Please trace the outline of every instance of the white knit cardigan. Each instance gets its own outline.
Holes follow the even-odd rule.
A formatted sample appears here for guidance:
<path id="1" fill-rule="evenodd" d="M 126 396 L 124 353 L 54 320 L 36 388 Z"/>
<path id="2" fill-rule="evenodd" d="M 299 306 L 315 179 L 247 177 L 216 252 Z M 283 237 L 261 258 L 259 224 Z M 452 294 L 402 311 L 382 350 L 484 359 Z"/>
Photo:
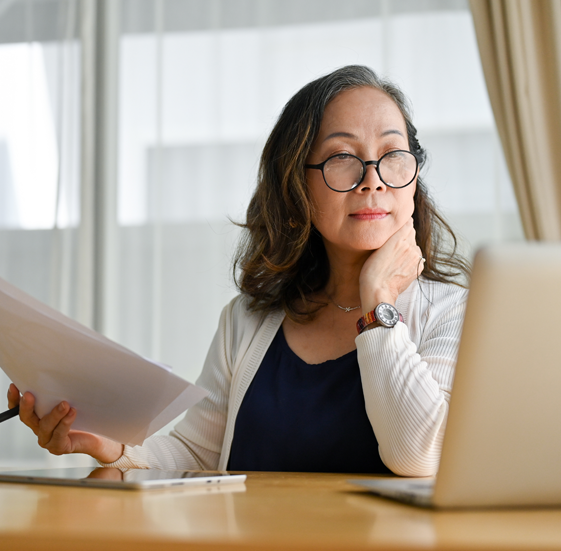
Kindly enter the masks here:
<path id="1" fill-rule="evenodd" d="M 355 339 L 367 414 L 379 444 L 379 453 L 384 464 L 396 474 L 407 476 L 427 476 L 435 474 L 438 467 L 465 306 L 467 291 L 457 286 L 421 280 L 415 282 L 398 298 L 396 306 L 403 316 L 404 323 L 399 322 L 392 330 L 380 327 L 365 332 Z M 197 384 L 209 390 L 210 395 L 190 409 L 169 435 L 153 435 L 140 446 L 126 446 L 123 456 L 114 463 L 102 465 L 124 468 L 142 468 L 223 470 L 227 467 L 237 414 L 246 392 L 284 318 L 284 312 L 265 315 L 247 312 L 245 298 L 239 295 L 225 307 Z"/>

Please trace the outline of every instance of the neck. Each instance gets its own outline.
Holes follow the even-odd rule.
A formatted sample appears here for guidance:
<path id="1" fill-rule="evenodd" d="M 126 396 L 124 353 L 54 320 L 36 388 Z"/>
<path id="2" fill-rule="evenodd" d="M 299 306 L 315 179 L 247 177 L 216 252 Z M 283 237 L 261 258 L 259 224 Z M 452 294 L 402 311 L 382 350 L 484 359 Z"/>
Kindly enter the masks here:
<path id="1" fill-rule="evenodd" d="M 364 264 L 371 254 L 371 251 L 351 252 L 353 251 L 342 251 L 326 245 L 326 249 L 330 267 L 330 276 L 325 288 L 325 292 L 329 298 L 337 304 L 344 307 L 353 307 L 361 304 L 360 297 L 359 277 Z"/>

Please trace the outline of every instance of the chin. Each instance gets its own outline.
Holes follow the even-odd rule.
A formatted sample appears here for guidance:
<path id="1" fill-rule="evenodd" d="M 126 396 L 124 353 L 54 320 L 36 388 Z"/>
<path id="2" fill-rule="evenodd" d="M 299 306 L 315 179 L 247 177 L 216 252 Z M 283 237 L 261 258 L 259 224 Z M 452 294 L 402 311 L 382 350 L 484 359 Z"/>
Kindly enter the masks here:
<path id="1" fill-rule="evenodd" d="M 385 244 L 389 238 L 389 236 L 376 236 L 378 237 L 373 237 L 366 239 L 361 240 L 356 243 L 355 250 L 360 251 L 370 251 L 377 250 Z"/>
<path id="2" fill-rule="evenodd" d="M 327 250 L 337 250 L 355 253 L 361 253 L 370 252 L 383 246 L 387 241 L 391 235 L 384 232 L 384 235 L 380 235 L 379 231 L 376 235 L 363 235 L 347 236 L 344 239 L 338 238 L 331 240 L 324 236 L 323 240 Z"/>
<path id="3" fill-rule="evenodd" d="M 368 240 L 363 242 L 357 243 L 347 244 L 341 248 L 357 253 L 369 253 L 382 247 L 387 240 Z"/>

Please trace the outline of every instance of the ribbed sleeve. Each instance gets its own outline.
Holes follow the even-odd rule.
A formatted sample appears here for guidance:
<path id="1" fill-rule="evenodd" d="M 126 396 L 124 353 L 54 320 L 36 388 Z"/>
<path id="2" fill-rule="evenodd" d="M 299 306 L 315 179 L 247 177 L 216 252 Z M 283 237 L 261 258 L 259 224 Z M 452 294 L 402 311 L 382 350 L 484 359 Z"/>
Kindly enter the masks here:
<path id="1" fill-rule="evenodd" d="M 189 446 L 176 437 L 173 431 L 170 436 L 162 435 L 156 435 L 146 440 L 142 446 L 126 446 L 123 455 L 113 463 L 107 464 L 99 462 L 104 467 L 115 467 L 123 469 L 136 468 L 152 468 L 170 470 L 212 470 L 216 468 L 211 462 L 216 459 L 207 449 L 193 445 Z M 207 464 L 200 462 L 200 458 L 206 459 Z"/>
<path id="2" fill-rule="evenodd" d="M 357 350 L 367 413 L 378 441 L 381 459 L 394 473 L 406 476 L 428 476 L 437 473 L 448 408 L 465 306 L 466 290 L 453 286 L 423 282 L 420 288 L 418 284 L 409 288 L 406 296 L 401 296 L 396 306 L 404 313 L 404 322 L 391 329 L 380 327 L 365 332 L 356 339 Z"/>

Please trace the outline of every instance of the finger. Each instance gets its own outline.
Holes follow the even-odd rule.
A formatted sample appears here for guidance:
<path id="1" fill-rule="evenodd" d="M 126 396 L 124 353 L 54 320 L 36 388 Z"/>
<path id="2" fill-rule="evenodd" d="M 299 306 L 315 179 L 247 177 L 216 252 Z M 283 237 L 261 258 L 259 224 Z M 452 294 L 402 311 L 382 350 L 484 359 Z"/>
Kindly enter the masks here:
<path id="1" fill-rule="evenodd" d="M 394 246 L 401 244 L 406 244 L 410 246 L 417 246 L 416 237 L 416 232 L 413 224 L 413 220 L 409 219 L 406 223 L 389 238 L 387 242 L 389 247 Z"/>
<path id="2" fill-rule="evenodd" d="M 409 236 L 412 231 L 414 236 L 415 229 L 414 231 L 413 219 L 409 217 L 405 222 L 393 235 L 392 237 L 395 236 L 398 238 L 402 237 Z"/>
<path id="3" fill-rule="evenodd" d="M 408 217 L 410 218 L 406 219 L 402 227 L 413 227 L 414 223 L 413 217 Z"/>
<path id="4" fill-rule="evenodd" d="M 74 408 L 70 408 L 68 412 L 60 421 L 55 428 L 50 434 L 51 438 L 45 445 L 49 452 L 55 455 L 59 455 L 67 453 L 72 453 L 72 443 L 69 434 L 71 427 L 76 417 L 76 411 Z"/>
<path id="5" fill-rule="evenodd" d="M 70 407 L 68 403 L 63 401 L 55 407 L 46 415 L 40 419 L 37 435 L 39 443 L 39 445 L 43 447 L 47 446 L 52 439 L 53 433 L 64 417 L 69 413 Z"/>
<path id="6" fill-rule="evenodd" d="M 22 422 L 31 428 L 36 435 L 39 428 L 39 419 L 35 412 L 34 408 L 35 404 L 35 399 L 33 395 L 29 392 L 25 392 L 21 398 L 20 403 L 20 418 Z"/>
<path id="7" fill-rule="evenodd" d="M 20 402 L 20 395 L 19 391 L 16 386 L 12 383 L 11 383 L 9 387 L 7 395 L 8 401 L 8 405 L 9 409 L 12 409 L 16 407 Z"/>

